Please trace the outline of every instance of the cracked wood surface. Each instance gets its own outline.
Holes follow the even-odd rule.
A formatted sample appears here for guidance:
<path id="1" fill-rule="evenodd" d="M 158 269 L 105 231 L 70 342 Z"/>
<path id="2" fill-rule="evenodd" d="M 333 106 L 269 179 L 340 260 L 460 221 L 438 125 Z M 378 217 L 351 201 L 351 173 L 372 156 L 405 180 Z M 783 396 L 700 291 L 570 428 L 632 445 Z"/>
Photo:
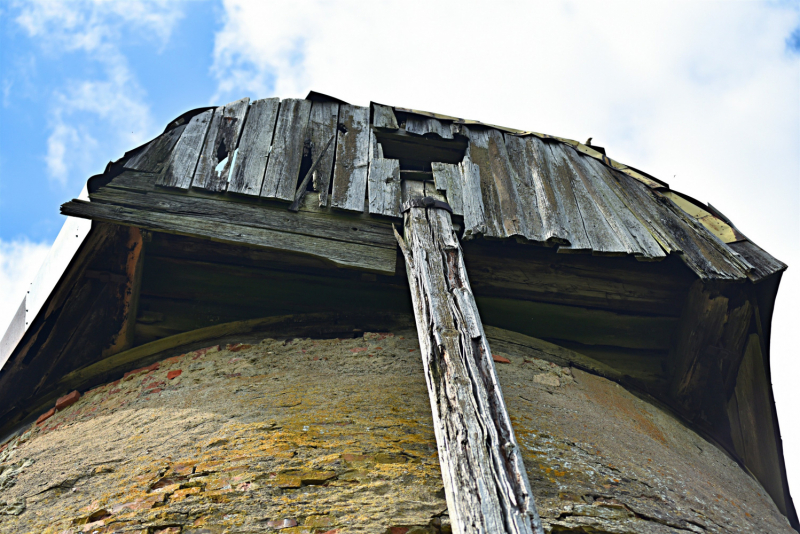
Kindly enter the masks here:
<path id="1" fill-rule="evenodd" d="M 452 227 L 449 213 L 441 209 L 411 208 L 405 215 L 405 241 L 397 236 L 406 260 L 408 277 L 431 406 L 444 486 L 454 533 L 541 533 L 542 529 L 522 459 L 505 405 L 488 343 L 469 284 L 461 250 Z"/>

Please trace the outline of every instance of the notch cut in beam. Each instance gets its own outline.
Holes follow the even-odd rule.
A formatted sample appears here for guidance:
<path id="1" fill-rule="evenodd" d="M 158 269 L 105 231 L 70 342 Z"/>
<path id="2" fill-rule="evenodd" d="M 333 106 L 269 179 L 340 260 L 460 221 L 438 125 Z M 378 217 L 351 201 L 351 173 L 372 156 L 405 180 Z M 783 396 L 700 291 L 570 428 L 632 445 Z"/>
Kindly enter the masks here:
<path id="1" fill-rule="evenodd" d="M 539 533 L 543 532 L 523 462 L 506 409 L 490 349 L 469 283 L 461 249 L 448 212 L 440 207 L 411 207 L 404 215 L 404 239 L 394 231 L 405 258 L 415 317 L 433 416 L 434 427 L 449 513 L 454 533 Z"/>

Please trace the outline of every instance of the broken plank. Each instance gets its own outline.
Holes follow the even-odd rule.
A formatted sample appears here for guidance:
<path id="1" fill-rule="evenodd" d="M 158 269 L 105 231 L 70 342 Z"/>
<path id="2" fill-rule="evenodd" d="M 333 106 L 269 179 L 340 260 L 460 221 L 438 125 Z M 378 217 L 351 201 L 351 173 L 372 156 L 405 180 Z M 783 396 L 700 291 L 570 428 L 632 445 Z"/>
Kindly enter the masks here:
<path id="1" fill-rule="evenodd" d="M 246 115 L 249 102 L 249 98 L 245 98 L 217 108 L 202 150 L 192 184 L 193 188 L 203 189 L 214 192 L 226 191 L 232 159 Z"/>
<path id="2" fill-rule="evenodd" d="M 270 98 L 255 101 L 251 104 L 243 130 L 239 147 L 235 150 L 233 167 L 227 192 L 256 196 L 260 194 L 269 157 L 272 140 L 279 107 L 279 98 Z"/>
<path id="3" fill-rule="evenodd" d="M 433 133 L 444 139 L 453 139 L 450 123 L 443 123 L 437 119 L 413 115 L 409 115 L 406 120 L 405 132 L 421 135 Z"/>
<path id="4" fill-rule="evenodd" d="M 161 171 L 165 162 L 167 161 L 171 154 L 173 149 L 187 126 L 184 124 L 164 133 L 149 143 L 137 154 L 128 159 L 123 165 L 126 169 L 157 173 Z"/>
<path id="5" fill-rule="evenodd" d="M 399 160 L 391 159 L 376 158 L 371 160 L 368 177 L 369 213 L 394 217 L 401 217 L 401 189 Z"/>
<path id="6" fill-rule="evenodd" d="M 461 170 L 460 165 L 436 162 L 431 163 L 434 180 L 434 183 L 437 189 L 445 194 L 448 203 L 451 207 L 454 215 L 464 215 Z"/>
<path id="7" fill-rule="evenodd" d="M 62 213 L 78 217 L 137 227 L 154 231 L 199 237 L 221 242 L 235 243 L 299 253 L 325 259 L 343 267 L 357 268 L 391 275 L 395 273 L 396 249 L 391 249 L 297 234 L 227 223 L 202 217 L 179 215 L 77 200 L 62 205 Z"/>
<path id="8" fill-rule="evenodd" d="M 487 228 L 485 220 L 484 209 L 480 186 L 480 170 L 478 166 L 472 162 L 468 155 L 464 159 L 459 165 L 460 171 L 460 175 L 462 179 L 462 204 L 465 229 L 463 237 L 466 240 L 486 234 Z"/>
<path id="9" fill-rule="evenodd" d="M 369 108 L 349 105 L 341 105 L 339 121 L 340 126 L 337 141 L 331 206 L 351 211 L 364 212 L 367 181 L 370 137 L 369 118 Z"/>
<path id="10" fill-rule="evenodd" d="M 281 102 L 270 155 L 266 170 L 261 196 L 268 198 L 276 198 L 290 201 L 294 199 L 298 179 L 303 156 L 303 147 L 308 133 L 307 129 L 312 105 L 312 101 L 296 99 L 286 99 Z"/>
<path id="11" fill-rule="evenodd" d="M 372 105 L 373 109 L 373 126 L 380 128 L 398 129 L 399 128 L 397 120 L 392 108 L 391 107 L 373 103 Z"/>
<path id="12" fill-rule="evenodd" d="M 156 182 L 158 186 L 186 189 L 190 187 L 209 126 L 214 114 L 214 110 L 209 110 L 193 117 L 184 130 L 173 151 L 169 161 Z"/>
<path id="13" fill-rule="evenodd" d="M 332 137 L 334 138 L 333 145 L 329 146 L 320 160 L 312 176 L 314 190 L 319 191 L 319 207 L 327 206 L 336 150 L 335 143 L 339 110 L 339 104 L 335 102 L 313 102 L 310 114 L 309 123 L 311 146 L 311 160 L 316 162 L 320 154 Z"/>
<path id="14" fill-rule="evenodd" d="M 508 533 L 541 533 L 542 529 L 522 458 L 505 404 L 488 342 L 470 286 L 460 247 L 452 226 L 450 214 L 443 209 L 414 207 L 404 214 L 404 240 L 398 235 L 398 241 L 406 259 L 406 267 L 433 418 L 433 423 L 449 515 L 454 533 L 463 534 L 475 532 Z"/>

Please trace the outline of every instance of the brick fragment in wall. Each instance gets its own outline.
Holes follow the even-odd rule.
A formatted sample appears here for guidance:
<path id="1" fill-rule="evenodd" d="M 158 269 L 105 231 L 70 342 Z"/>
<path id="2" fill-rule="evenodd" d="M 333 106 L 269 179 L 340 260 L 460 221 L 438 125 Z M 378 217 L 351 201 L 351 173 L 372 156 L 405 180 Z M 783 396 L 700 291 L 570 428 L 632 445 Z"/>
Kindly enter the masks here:
<path id="1" fill-rule="evenodd" d="M 164 359 L 157 368 L 146 368 L 86 393 L 80 404 L 69 406 L 14 440 L 0 454 L 0 472 L 16 458 L 29 458 L 32 464 L 15 475 L 15 484 L 1 495 L 9 502 L 27 497 L 25 509 L 16 516 L 2 516 L 0 532 L 82 532 L 74 520 L 93 520 L 106 532 L 155 532 L 169 528 L 185 533 L 261 532 L 269 521 L 296 521 L 278 531 L 323 533 L 378 532 L 435 533 L 449 530 L 427 394 L 415 332 L 365 333 L 361 339 L 267 341 L 231 352 L 216 346 Z M 718 450 L 665 413 L 605 379 L 553 365 L 533 350 L 495 353 L 510 363 L 496 366 L 539 509 L 548 532 L 678 532 L 704 528 L 709 531 L 792 532 L 759 485 Z M 180 380 L 168 378 L 180 370 Z"/>

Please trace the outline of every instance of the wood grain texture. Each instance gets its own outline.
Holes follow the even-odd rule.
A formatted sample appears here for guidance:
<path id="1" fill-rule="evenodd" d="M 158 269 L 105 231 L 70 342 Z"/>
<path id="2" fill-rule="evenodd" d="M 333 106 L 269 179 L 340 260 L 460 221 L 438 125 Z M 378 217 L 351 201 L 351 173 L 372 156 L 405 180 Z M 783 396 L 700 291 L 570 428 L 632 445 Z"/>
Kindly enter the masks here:
<path id="1" fill-rule="evenodd" d="M 245 98 L 216 109 L 200 156 L 191 187 L 216 192 L 226 191 L 233 157 L 245 119 L 250 98 Z"/>
<path id="2" fill-rule="evenodd" d="M 465 230 L 464 229 L 463 239 L 468 240 L 483 235 L 487 233 L 487 228 L 480 183 L 480 169 L 478 165 L 472 162 L 468 154 L 459 165 L 462 181 L 462 202 Z"/>
<path id="3" fill-rule="evenodd" d="M 340 105 L 339 123 L 343 126 L 338 132 L 331 207 L 352 211 L 363 212 L 365 202 L 367 183 L 370 138 L 369 119 L 369 108 L 349 105 Z"/>
<path id="4" fill-rule="evenodd" d="M 547 155 L 544 159 L 546 166 L 543 176 L 545 179 L 542 184 L 547 191 L 546 195 L 552 199 L 555 210 L 560 221 L 560 226 L 566 233 L 564 237 L 570 245 L 560 247 L 559 251 L 572 252 L 588 252 L 592 250 L 592 243 L 588 236 L 573 187 L 571 170 L 566 159 L 565 150 L 569 149 L 560 143 L 545 143 L 542 151 Z"/>
<path id="5" fill-rule="evenodd" d="M 339 266 L 363 269 L 380 273 L 394 274 L 396 258 L 396 251 L 388 248 L 371 246 L 256 227 L 222 222 L 210 218 L 132 208 L 121 206 L 74 200 L 62 206 L 62 213 L 73 216 L 137 227 L 154 231 L 199 237 L 221 242 L 236 243 L 306 254 L 328 260 Z"/>
<path id="6" fill-rule="evenodd" d="M 139 171 L 156 173 L 161 171 L 164 165 L 169 158 L 177 142 L 188 125 L 184 124 L 164 133 L 149 143 L 137 154 L 128 159 L 124 164 L 125 168 Z"/>
<path id="7" fill-rule="evenodd" d="M 432 133 L 436 134 L 442 138 L 447 139 L 453 139 L 450 123 L 440 121 L 437 119 L 413 115 L 409 115 L 407 119 L 405 128 L 406 132 L 421 135 Z"/>
<path id="8" fill-rule="evenodd" d="M 269 157 L 279 106 L 279 98 L 270 98 L 254 101 L 251 105 L 243 129 L 239 146 L 236 150 L 230 181 L 228 185 L 228 192 L 256 196 L 260 194 Z"/>
<path id="9" fill-rule="evenodd" d="M 177 143 L 167 164 L 158 179 L 157 185 L 181 189 L 188 189 L 191 184 L 210 124 L 214 115 L 214 110 L 208 110 L 192 118 L 186 127 Z"/>
<path id="10" fill-rule="evenodd" d="M 540 174 L 543 170 L 541 163 L 541 156 L 535 152 L 535 148 L 530 141 L 532 136 L 522 137 L 506 134 L 505 139 L 506 150 L 511 167 L 515 171 L 509 174 L 513 180 L 519 202 L 525 215 L 525 225 L 523 229 L 524 236 L 530 241 L 545 243 L 550 239 L 564 233 L 556 230 L 558 224 L 551 224 L 547 231 L 543 222 L 544 217 L 553 217 L 554 213 L 547 212 L 546 209 L 549 205 L 545 201 L 541 206 L 539 198 L 543 193 L 541 185 L 542 180 Z"/>
<path id="11" fill-rule="evenodd" d="M 461 169 L 459 165 L 436 162 L 431 163 L 435 186 L 438 190 L 444 193 L 448 203 L 451 207 L 454 215 L 464 215 L 462 185 L 463 187 L 463 180 L 461 176 Z"/>
<path id="12" fill-rule="evenodd" d="M 371 160 L 368 179 L 369 213 L 394 217 L 401 217 L 401 189 L 399 160 L 391 159 L 376 158 Z"/>
<path id="13" fill-rule="evenodd" d="M 399 127 L 396 117 L 392 108 L 391 107 L 373 103 L 372 105 L 373 109 L 373 126 L 380 128 L 398 129 Z"/>
<path id="14" fill-rule="evenodd" d="M 431 407 L 448 510 L 454 533 L 541 533 L 542 529 L 522 459 L 505 405 L 487 338 L 470 287 L 459 244 L 452 227 L 449 213 L 440 209 L 412 208 L 404 217 L 405 242 L 398 234 L 398 241 L 405 256 L 409 283 Z"/>
<path id="15" fill-rule="evenodd" d="M 335 147 L 339 109 L 339 104 L 334 102 L 314 102 L 310 113 L 309 124 L 311 144 L 311 160 L 316 161 L 320 153 L 328 143 L 330 139 L 334 137 L 333 144 L 328 148 L 314 171 L 312 178 L 314 190 L 319 192 L 319 206 L 327 206 L 336 151 Z"/>
<path id="16" fill-rule="evenodd" d="M 731 249 L 742 257 L 753 266 L 753 270 L 748 273 L 748 277 L 754 282 L 758 282 L 776 273 L 784 271 L 787 267 L 784 263 L 778 260 L 749 240 L 746 240 L 728 244 Z"/>
<path id="17" fill-rule="evenodd" d="M 291 201 L 294 197 L 303 156 L 303 147 L 308 134 L 308 126 L 312 102 L 307 100 L 287 99 L 281 102 L 270 155 L 266 170 L 261 196 L 268 198 L 274 198 Z"/>

